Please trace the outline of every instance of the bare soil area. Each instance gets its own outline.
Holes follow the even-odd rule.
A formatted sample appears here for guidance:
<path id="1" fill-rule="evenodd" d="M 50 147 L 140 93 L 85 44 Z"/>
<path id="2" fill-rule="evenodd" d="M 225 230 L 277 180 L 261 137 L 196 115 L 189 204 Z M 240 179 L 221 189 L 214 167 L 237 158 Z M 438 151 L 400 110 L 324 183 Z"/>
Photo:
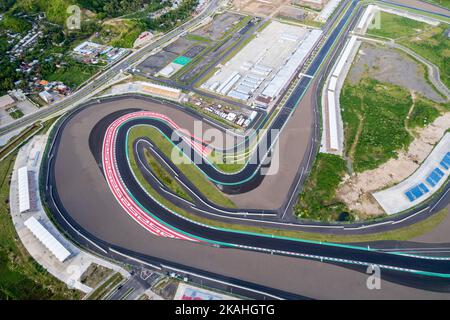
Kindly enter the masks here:
<path id="1" fill-rule="evenodd" d="M 417 62 L 406 54 L 398 50 L 379 45 L 363 43 L 359 53 L 349 74 L 347 79 L 352 84 L 358 83 L 363 77 L 367 76 L 382 82 L 387 82 L 413 90 L 434 101 L 439 102 L 446 102 L 425 79 L 425 66 Z"/>
<path id="2" fill-rule="evenodd" d="M 266 17 L 270 16 L 274 16 L 283 5 L 289 4 L 290 0 L 233 0 L 233 6 L 235 10 L 245 12 L 253 15 Z"/>
<path id="3" fill-rule="evenodd" d="M 380 215 L 384 213 L 382 209 L 371 195 L 372 192 L 391 186 L 403 180 L 412 174 L 426 158 L 436 144 L 450 127 L 450 113 L 446 113 L 439 117 L 430 125 L 422 129 L 418 129 L 416 133 L 416 137 L 410 145 L 407 151 L 400 151 L 397 159 L 392 159 L 375 169 L 345 177 L 343 182 L 339 187 L 337 191 L 337 197 L 347 204 L 348 207 L 358 213 L 361 218 L 369 216 Z"/>

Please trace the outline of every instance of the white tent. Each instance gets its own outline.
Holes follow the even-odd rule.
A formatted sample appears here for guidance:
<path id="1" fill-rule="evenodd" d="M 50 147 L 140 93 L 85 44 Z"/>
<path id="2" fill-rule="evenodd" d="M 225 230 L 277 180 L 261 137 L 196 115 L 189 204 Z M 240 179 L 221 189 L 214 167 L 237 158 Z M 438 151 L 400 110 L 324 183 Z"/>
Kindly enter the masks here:
<path id="1" fill-rule="evenodd" d="M 19 209 L 20 213 L 26 212 L 26 211 L 30 210 L 30 199 L 29 195 L 28 176 L 28 170 L 26 166 L 18 169 L 18 182 L 19 204 Z"/>
<path id="2" fill-rule="evenodd" d="M 35 235 L 38 240 L 44 244 L 44 246 L 52 252 L 60 262 L 64 262 L 71 254 L 43 225 L 34 217 L 31 217 L 24 223 L 27 228 Z"/>

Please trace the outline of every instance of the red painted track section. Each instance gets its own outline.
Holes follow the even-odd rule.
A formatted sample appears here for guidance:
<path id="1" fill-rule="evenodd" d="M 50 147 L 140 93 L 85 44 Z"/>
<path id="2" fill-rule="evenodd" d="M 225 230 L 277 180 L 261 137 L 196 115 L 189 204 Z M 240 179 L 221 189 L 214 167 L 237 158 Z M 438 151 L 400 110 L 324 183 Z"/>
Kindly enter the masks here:
<path id="1" fill-rule="evenodd" d="M 142 226 L 154 235 L 197 242 L 199 242 L 199 240 L 187 236 L 177 231 L 171 229 L 152 217 L 144 211 L 141 208 L 128 194 L 119 173 L 115 156 L 115 145 L 118 130 L 121 124 L 133 119 L 147 117 L 160 119 L 169 123 L 176 129 L 181 129 L 171 119 L 163 115 L 153 112 L 141 111 L 128 114 L 121 117 L 116 120 L 107 128 L 103 142 L 102 157 L 103 170 L 109 187 L 116 199 L 125 211 L 136 221 Z M 199 148 L 200 145 L 202 153 L 207 152 L 200 143 L 195 146 L 191 143 L 192 147 Z"/>

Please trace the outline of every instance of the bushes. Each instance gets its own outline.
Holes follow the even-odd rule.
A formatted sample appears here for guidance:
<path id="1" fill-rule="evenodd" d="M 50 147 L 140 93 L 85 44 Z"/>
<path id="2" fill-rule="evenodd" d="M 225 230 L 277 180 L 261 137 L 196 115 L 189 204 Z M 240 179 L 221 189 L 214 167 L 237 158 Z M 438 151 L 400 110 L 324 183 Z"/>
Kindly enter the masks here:
<path id="1" fill-rule="evenodd" d="M 392 158 L 397 157 L 397 150 L 408 147 L 412 139 L 405 127 L 405 121 L 412 103 L 412 99 L 409 92 L 404 88 L 372 79 L 366 78 L 356 85 L 345 84 L 341 94 L 340 101 L 346 139 L 345 149 L 346 153 L 353 161 L 353 169 L 357 172 L 373 169 Z"/>
<path id="2" fill-rule="evenodd" d="M 5 30 L 11 31 L 17 33 L 24 33 L 31 29 L 31 23 L 30 23 L 24 19 L 16 17 L 12 15 L 8 14 L 4 15 L 0 23 L 0 27 Z"/>
<path id="3" fill-rule="evenodd" d="M 420 127 L 424 127 L 433 122 L 441 113 L 434 107 L 434 103 L 428 100 L 422 99 L 418 99 L 420 100 L 416 101 L 412 112 L 410 116 L 408 124 L 410 128 Z"/>
<path id="4" fill-rule="evenodd" d="M 338 156 L 329 154 L 319 153 L 317 157 L 310 175 L 307 180 L 297 203 L 294 208 L 295 214 L 301 218 L 318 220 L 323 221 L 352 221 L 354 218 L 348 211 L 345 205 L 335 199 L 336 190 L 341 182 L 346 170 L 345 160 Z"/>

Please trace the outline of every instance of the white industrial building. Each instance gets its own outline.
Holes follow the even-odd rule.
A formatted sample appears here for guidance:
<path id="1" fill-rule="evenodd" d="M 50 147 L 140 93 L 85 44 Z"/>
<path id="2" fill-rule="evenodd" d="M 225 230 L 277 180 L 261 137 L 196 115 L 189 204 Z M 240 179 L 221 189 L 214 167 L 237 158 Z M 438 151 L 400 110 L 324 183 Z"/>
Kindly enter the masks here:
<path id="1" fill-rule="evenodd" d="M 31 207 L 29 190 L 28 177 L 28 168 L 25 166 L 18 169 L 18 184 L 19 206 L 19 212 L 22 213 L 29 211 Z"/>
<path id="2" fill-rule="evenodd" d="M 61 262 L 64 262 L 71 254 L 45 227 L 33 216 L 24 222 L 25 225 L 42 244 Z"/>
<path id="3" fill-rule="evenodd" d="M 322 35 L 322 30 L 312 30 L 306 38 L 299 46 L 295 51 L 288 59 L 285 65 L 281 67 L 281 68 L 263 91 L 262 95 L 266 97 L 276 98 L 282 90 L 290 81 L 300 65 L 305 61 L 309 53 L 313 48 Z"/>
<path id="4" fill-rule="evenodd" d="M 203 89 L 244 101 L 250 104 L 263 104 L 267 106 L 270 101 L 274 101 L 293 78 L 322 35 L 322 30 L 304 28 L 273 21 L 264 29 L 249 43 L 208 80 L 201 85 Z"/>

